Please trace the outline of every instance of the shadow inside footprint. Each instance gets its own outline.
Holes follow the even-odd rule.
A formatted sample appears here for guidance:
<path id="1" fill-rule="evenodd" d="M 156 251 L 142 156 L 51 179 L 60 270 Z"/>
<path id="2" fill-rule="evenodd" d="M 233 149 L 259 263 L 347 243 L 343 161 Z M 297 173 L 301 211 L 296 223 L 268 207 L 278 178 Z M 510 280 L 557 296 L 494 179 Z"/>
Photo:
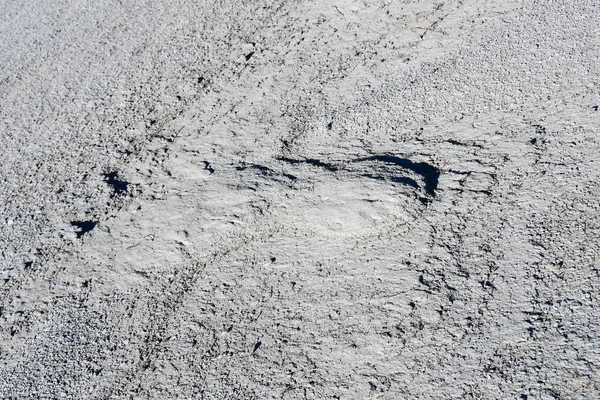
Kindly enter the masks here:
<path id="1" fill-rule="evenodd" d="M 393 165 L 413 172 L 419 175 L 423 178 L 425 190 L 428 195 L 435 197 L 440 174 L 440 170 L 427 162 L 414 162 L 409 159 L 390 155 L 376 155 L 370 157 L 353 160 L 356 162 L 365 162 L 374 161 L 389 165 Z M 413 179 L 406 177 L 399 177 L 395 176 L 391 178 L 395 182 L 408 184 L 414 187 L 418 187 L 417 182 Z"/>

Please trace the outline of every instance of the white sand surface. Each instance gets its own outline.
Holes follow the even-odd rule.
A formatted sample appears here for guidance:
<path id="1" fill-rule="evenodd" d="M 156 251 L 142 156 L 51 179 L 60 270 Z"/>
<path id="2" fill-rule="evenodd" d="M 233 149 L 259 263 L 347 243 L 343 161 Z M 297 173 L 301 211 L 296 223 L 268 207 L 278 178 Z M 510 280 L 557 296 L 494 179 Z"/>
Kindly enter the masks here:
<path id="1" fill-rule="evenodd" d="M 168 1 L 0 0 L 0 399 L 600 399 L 600 4 L 597 0 L 299 1 Z"/>

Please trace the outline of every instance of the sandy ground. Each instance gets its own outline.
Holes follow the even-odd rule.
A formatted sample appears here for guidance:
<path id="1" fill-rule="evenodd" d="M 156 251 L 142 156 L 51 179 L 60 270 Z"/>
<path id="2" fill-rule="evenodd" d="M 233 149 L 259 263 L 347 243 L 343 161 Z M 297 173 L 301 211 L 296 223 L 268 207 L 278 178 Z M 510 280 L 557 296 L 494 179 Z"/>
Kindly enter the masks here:
<path id="1" fill-rule="evenodd" d="M 0 399 L 600 399 L 600 81 L 600 4 L 595 0 L 533 1 L 450 0 L 446 1 L 168 1 L 0 0 Z"/>

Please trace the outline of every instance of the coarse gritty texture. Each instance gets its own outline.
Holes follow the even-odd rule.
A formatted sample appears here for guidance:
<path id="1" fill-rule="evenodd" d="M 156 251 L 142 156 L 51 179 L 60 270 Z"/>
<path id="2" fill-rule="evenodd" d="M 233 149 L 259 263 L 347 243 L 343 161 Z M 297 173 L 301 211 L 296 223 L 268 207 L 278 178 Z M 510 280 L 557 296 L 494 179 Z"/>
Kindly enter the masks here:
<path id="1" fill-rule="evenodd" d="M 168 1 L 0 0 L 0 251 L 0 399 L 414 399 L 588 399 L 600 397 L 600 81 L 600 5 L 596 0 L 300 1 Z"/>

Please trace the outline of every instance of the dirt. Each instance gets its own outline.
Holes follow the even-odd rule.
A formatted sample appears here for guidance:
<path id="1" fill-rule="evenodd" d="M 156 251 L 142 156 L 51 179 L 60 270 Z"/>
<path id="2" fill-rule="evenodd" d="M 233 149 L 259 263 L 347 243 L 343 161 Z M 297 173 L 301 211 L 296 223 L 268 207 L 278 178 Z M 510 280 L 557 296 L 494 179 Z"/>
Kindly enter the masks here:
<path id="1" fill-rule="evenodd" d="M 594 1 L 382 1 L 128 2 L 66 0 L 51 2 L 4 1 L 0 15 L 0 206 L 0 399 L 366 399 L 588 399 L 600 397 L 600 318 L 598 312 L 600 289 L 600 88 L 598 80 L 600 6 Z"/>

